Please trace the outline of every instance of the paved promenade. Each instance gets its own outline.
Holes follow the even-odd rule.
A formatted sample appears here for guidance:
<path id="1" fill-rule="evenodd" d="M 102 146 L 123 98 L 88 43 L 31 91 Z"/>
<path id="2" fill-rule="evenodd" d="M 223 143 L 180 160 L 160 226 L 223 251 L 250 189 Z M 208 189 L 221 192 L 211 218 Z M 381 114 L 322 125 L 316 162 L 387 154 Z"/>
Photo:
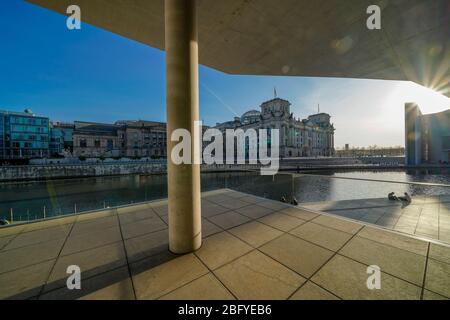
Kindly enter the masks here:
<path id="1" fill-rule="evenodd" d="M 5 299 L 415 299 L 446 299 L 450 297 L 450 247 L 431 241 L 426 241 L 343 218 L 296 208 L 280 203 L 228 190 L 221 190 L 203 194 L 203 246 L 198 252 L 182 256 L 173 255 L 168 250 L 167 202 L 163 201 L 10 227 L 0 229 L 0 298 Z M 82 271 L 82 289 L 70 291 L 66 288 L 67 268 L 71 265 L 78 265 Z M 376 264 L 381 268 L 381 290 L 367 289 L 367 267 Z"/>
<path id="2" fill-rule="evenodd" d="M 450 243 L 450 195 L 443 196 L 423 197 L 414 197 L 412 203 L 408 205 L 386 199 L 369 199 L 338 201 L 331 201 L 301 204 L 300 206 L 307 209 L 330 213 L 344 217 L 364 222 L 378 225 L 384 228 L 392 229 L 396 231 L 445 242 Z"/>

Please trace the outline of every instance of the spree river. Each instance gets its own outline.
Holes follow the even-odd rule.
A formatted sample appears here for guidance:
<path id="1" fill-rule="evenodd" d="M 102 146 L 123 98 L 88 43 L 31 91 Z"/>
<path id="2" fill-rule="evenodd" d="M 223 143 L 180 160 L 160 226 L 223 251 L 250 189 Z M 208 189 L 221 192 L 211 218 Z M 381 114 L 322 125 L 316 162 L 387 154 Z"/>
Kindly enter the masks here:
<path id="1" fill-rule="evenodd" d="M 362 199 L 386 197 L 389 192 L 393 191 L 399 194 L 407 192 L 413 195 L 450 195 L 450 188 L 446 187 L 414 185 L 369 181 L 349 180 L 348 178 L 395 181 L 400 182 L 418 182 L 450 185 L 450 169 L 439 169 L 435 170 L 349 171 L 322 171 L 298 177 L 285 172 L 274 177 L 265 177 L 258 174 L 249 172 L 229 173 L 208 173 L 202 174 L 202 191 L 208 191 L 223 188 L 228 188 L 276 200 L 280 200 L 284 196 L 289 200 L 293 194 L 299 202 L 312 202 L 330 200 L 339 200 Z M 10 219 L 11 210 L 15 221 L 32 220 L 47 217 L 119 206 L 165 198 L 167 197 L 167 183 L 165 175 L 133 175 L 129 176 L 101 177 L 94 178 L 44 181 L 0 184 L 0 217 Z"/>

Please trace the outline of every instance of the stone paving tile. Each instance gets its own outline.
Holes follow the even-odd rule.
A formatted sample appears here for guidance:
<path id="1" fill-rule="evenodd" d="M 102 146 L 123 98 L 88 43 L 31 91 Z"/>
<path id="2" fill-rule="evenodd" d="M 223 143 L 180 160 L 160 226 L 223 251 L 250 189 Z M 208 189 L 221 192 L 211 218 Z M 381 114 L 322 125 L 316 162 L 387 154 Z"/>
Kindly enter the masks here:
<path id="1" fill-rule="evenodd" d="M 208 267 L 208 268 L 213 270 L 247 253 L 252 250 L 252 247 L 235 237 L 225 232 L 222 232 L 205 239 L 201 248 L 195 253 Z"/>
<path id="2" fill-rule="evenodd" d="M 450 264 L 450 247 L 448 246 L 439 245 L 432 243 L 430 245 L 429 258 Z"/>
<path id="3" fill-rule="evenodd" d="M 417 226 L 418 220 L 415 218 L 407 218 L 403 216 L 401 216 L 398 221 L 395 227 L 397 230 L 397 228 L 400 229 L 401 228 L 406 229 L 406 228 L 410 229 L 412 228 L 414 233 Z"/>
<path id="4" fill-rule="evenodd" d="M 228 190 L 230 191 L 226 193 L 227 196 L 238 199 L 241 198 L 246 197 L 244 196 L 249 196 L 249 194 L 244 193 L 233 190 Z"/>
<path id="5" fill-rule="evenodd" d="M 380 267 L 382 271 L 390 274 L 404 280 L 409 281 L 418 285 L 422 286 L 425 267 L 426 257 L 407 251 L 359 237 L 355 237 L 342 249 L 339 252 L 340 254 L 358 261 L 367 265 L 375 265 Z"/>
<path id="6" fill-rule="evenodd" d="M 423 241 L 402 235 L 394 232 L 366 226 L 358 233 L 358 237 L 361 237 L 384 244 L 408 251 L 425 256 L 426 256 L 428 248 L 428 243 Z"/>
<path id="7" fill-rule="evenodd" d="M 24 230 L 25 226 L 26 225 L 19 225 L 21 226 L 16 226 L 0 227 L 0 237 L 5 237 L 7 236 L 16 235 L 20 233 Z"/>
<path id="8" fill-rule="evenodd" d="M 125 246 L 128 259 L 129 262 L 135 262 L 154 255 L 159 254 L 168 250 L 169 246 L 169 242 L 168 229 L 163 230 L 141 236 L 126 240 L 125 241 Z"/>
<path id="9" fill-rule="evenodd" d="M 281 202 L 269 200 L 265 200 L 267 201 L 262 201 L 258 203 L 258 205 L 275 211 L 279 211 L 283 209 L 287 209 L 291 207 L 291 206 Z"/>
<path id="10" fill-rule="evenodd" d="M 58 218 L 40 222 L 27 224 L 22 231 L 26 232 L 30 232 L 32 231 L 45 229 L 54 227 L 67 225 L 72 224 L 77 220 L 78 216 L 76 215 L 70 215 L 70 216 Z"/>
<path id="11" fill-rule="evenodd" d="M 229 229 L 245 223 L 250 221 L 251 220 L 247 217 L 236 212 L 231 211 L 226 213 L 215 216 L 208 219 L 208 220 L 224 229 Z"/>
<path id="12" fill-rule="evenodd" d="M 211 217 L 230 211 L 230 209 L 224 206 L 220 205 L 210 202 L 202 201 L 202 217 L 206 218 Z"/>
<path id="13" fill-rule="evenodd" d="M 129 206 L 125 207 L 117 208 L 117 212 L 119 215 L 128 213 L 141 212 L 145 212 L 150 211 L 151 213 L 151 206 L 148 204 L 136 204 L 138 205 Z"/>
<path id="14" fill-rule="evenodd" d="M 382 217 L 375 223 L 378 225 L 382 227 L 389 228 L 389 229 L 393 229 L 396 224 L 397 224 L 398 220 L 398 218 L 394 217 Z"/>
<path id="15" fill-rule="evenodd" d="M 202 300 L 234 300 L 233 295 L 217 280 L 213 274 L 209 273 L 193 281 L 186 285 L 160 298 L 162 300 L 193 300 L 197 301 Z"/>
<path id="16" fill-rule="evenodd" d="M 234 198 L 226 195 L 227 194 L 217 194 L 215 195 L 204 197 L 206 200 L 217 204 L 226 203 L 230 203 L 239 199 Z M 243 203 L 249 205 L 247 204 L 249 203 L 245 202 Z"/>
<path id="17" fill-rule="evenodd" d="M 352 235 L 341 231 L 329 228 L 324 226 L 309 222 L 289 232 L 290 233 L 305 240 L 309 241 L 333 251 L 339 250 L 352 236 Z"/>
<path id="18" fill-rule="evenodd" d="M 60 239 L 65 239 L 68 235 L 72 225 L 64 225 L 28 232 L 24 232 L 20 234 L 16 237 L 3 248 L 3 250 L 9 250 L 36 244 L 43 242 Z"/>
<path id="19" fill-rule="evenodd" d="M 329 260 L 334 253 L 311 243 L 305 241 L 291 235 L 286 234 L 278 238 L 261 247 L 260 250 L 272 258 L 307 278 L 311 276 L 322 266 Z"/>
<path id="20" fill-rule="evenodd" d="M 343 299 L 350 300 L 420 300 L 421 288 L 407 282 L 384 273 L 382 273 L 381 280 L 382 285 L 380 290 L 369 290 L 367 287 L 367 281 L 368 277 L 367 270 L 368 266 L 339 255 L 338 254 L 312 277 L 312 281 Z"/>
<path id="21" fill-rule="evenodd" d="M 43 291 L 47 292 L 62 287 L 66 286 L 66 281 L 68 276 L 67 271 L 67 267 L 73 265 L 79 266 L 82 272 L 83 278 L 88 278 L 125 265 L 127 264 L 123 243 L 120 242 L 102 247 L 84 251 L 58 258 Z"/>
<path id="22" fill-rule="evenodd" d="M 266 201 L 265 200 L 255 196 L 247 195 L 238 199 L 247 202 L 251 204 L 255 204 L 260 203 L 264 201 Z"/>
<path id="23" fill-rule="evenodd" d="M 425 288 L 444 296 L 450 299 L 450 264 L 449 264 L 432 259 L 428 259 L 428 263 L 426 276 L 425 283 Z"/>
<path id="24" fill-rule="evenodd" d="M 229 232 L 245 242 L 256 248 L 282 235 L 284 233 L 280 231 L 256 221 L 254 221 L 229 230 Z"/>
<path id="25" fill-rule="evenodd" d="M 415 234 L 415 230 L 416 230 L 415 226 L 397 226 L 397 224 L 394 228 L 394 230 L 402 233 L 411 234 Z"/>
<path id="26" fill-rule="evenodd" d="M 74 236 L 98 232 L 102 230 L 107 229 L 114 227 L 118 227 L 119 223 L 118 219 L 116 215 L 110 216 L 103 217 L 96 219 L 92 218 L 88 220 L 80 221 L 76 222 L 71 232 L 71 236 Z"/>
<path id="27" fill-rule="evenodd" d="M 91 278 L 83 278 L 82 283 L 81 290 L 70 290 L 66 287 L 59 288 L 59 289 L 42 294 L 39 298 L 41 300 L 72 300 L 76 299 L 97 300 L 131 300 L 135 299 L 133 289 L 129 272 L 127 267 L 123 267 L 121 268 L 104 273 Z"/>
<path id="28" fill-rule="evenodd" d="M 78 235 L 70 235 L 67 240 L 61 253 L 62 256 L 102 246 L 120 241 L 122 241 L 122 238 L 120 230 L 118 226 L 116 226 L 111 228 L 102 230 L 101 232 L 95 232 L 85 233 Z"/>
<path id="29" fill-rule="evenodd" d="M 0 251 L 13 239 L 17 236 L 15 235 L 12 235 L 10 236 L 1 237 L 0 239 Z"/>
<path id="30" fill-rule="evenodd" d="M 435 231 L 434 231 L 430 229 L 416 229 L 416 230 L 414 234 L 420 237 L 428 238 L 433 239 L 438 239 L 438 234 L 439 234 L 437 230 Z"/>
<path id="31" fill-rule="evenodd" d="M 45 283 L 53 265 L 55 260 L 51 260 L 6 273 L 0 274 L 0 299 L 14 299 L 14 300 L 31 298 L 37 296 Z"/>
<path id="32" fill-rule="evenodd" d="M 168 206 L 167 204 L 163 204 L 165 205 L 152 206 L 152 209 L 160 216 L 167 216 L 168 214 Z"/>
<path id="33" fill-rule="evenodd" d="M 222 201 L 222 202 L 215 203 L 230 210 L 236 210 L 236 211 L 242 208 L 242 209 L 252 204 L 249 203 L 244 201 L 243 201 L 240 199 L 235 199 L 231 198 L 231 200 Z"/>
<path id="34" fill-rule="evenodd" d="M 122 234 L 124 239 L 128 239 L 132 238 L 157 231 L 165 230 L 167 227 L 166 223 L 158 217 L 142 220 L 124 225 L 121 225 Z"/>
<path id="35" fill-rule="evenodd" d="M 240 208 L 236 210 L 235 211 L 252 219 L 258 219 L 268 215 L 273 212 L 273 210 L 268 208 L 252 204 L 254 205 L 249 205 L 245 207 Z"/>
<path id="36" fill-rule="evenodd" d="M 308 282 L 301 287 L 289 300 L 340 300 L 339 298 L 327 291 L 321 288 L 309 280 Z"/>
<path id="37" fill-rule="evenodd" d="M 305 279 L 276 261 L 257 251 L 252 252 L 226 265 L 215 271 L 216 275 L 225 286 L 240 300 L 275 300 L 286 299 L 302 285 L 306 281 Z"/>
<path id="38" fill-rule="evenodd" d="M 107 210 L 90 213 L 84 214 L 80 214 L 77 219 L 77 222 L 82 222 L 92 220 L 96 220 L 102 218 L 113 216 L 115 216 L 117 213 L 115 209 L 110 209 L 112 210 Z"/>
<path id="39" fill-rule="evenodd" d="M 424 290 L 423 295 L 423 300 L 435 300 L 433 301 L 440 300 L 449 300 L 449 299 L 445 297 L 435 293 L 428 290 Z"/>
<path id="40" fill-rule="evenodd" d="M 319 216 L 319 214 L 315 213 L 299 208 L 295 208 L 291 207 L 291 208 L 284 209 L 278 212 L 297 218 L 307 221 L 311 220 Z"/>
<path id="41" fill-rule="evenodd" d="M 295 218 L 286 214 L 285 214 L 277 212 L 272 214 L 271 214 L 259 219 L 258 221 L 275 228 L 285 232 L 287 232 L 305 223 L 306 223 L 306 221 L 298 218 Z"/>
<path id="42" fill-rule="evenodd" d="M 202 219 L 202 237 L 205 238 L 215 234 L 223 231 L 223 229 L 212 223 L 206 219 Z"/>
<path id="43" fill-rule="evenodd" d="M 118 215 L 120 222 L 121 225 L 127 225 L 125 224 L 135 223 L 144 220 L 152 218 L 158 218 L 158 216 L 150 207 L 146 206 L 144 207 L 143 207 L 139 210 L 135 210 L 131 211 L 131 210 L 123 212 L 119 212 L 119 215 Z"/>
<path id="44" fill-rule="evenodd" d="M 362 225 L 354 222 L 348 221 L 342 219 L 324 215 L 321 215 L 316 218 L 312 221 L 317 224 L 318 224 L 335 229 L 348 233 L 353 234 L 355 234 L 364 226 Z"/>
<path id="45" fill-rule="evenodd" d="M 4 251 L 0 252 L 0 274 L 6 272 L 25 267 L 56 258 L 58 255 L 64 242 L 64 239 L 60 239 L 38 244 L 29 246 L 21 248 Z"/>
<path id="46" fill-rule="evenodd" d="M 136 298 L 144 300 L 155 299 L 159 298 L 201 277 L 209 272 L 207 268 L 192 254 L 188 254 L 158 265 L 152 268 L 147 268 L 148 261 L 142 261 L 137 263 L 131 264 L 133 282 L 135 286 Z"/>
<path id="47" fill-rule="evenodd" d="M 167 215 L 165 216 L 160 216 L 160 217 L 167 226 L 168 226 L 169 222 L 169 219 Z"/>

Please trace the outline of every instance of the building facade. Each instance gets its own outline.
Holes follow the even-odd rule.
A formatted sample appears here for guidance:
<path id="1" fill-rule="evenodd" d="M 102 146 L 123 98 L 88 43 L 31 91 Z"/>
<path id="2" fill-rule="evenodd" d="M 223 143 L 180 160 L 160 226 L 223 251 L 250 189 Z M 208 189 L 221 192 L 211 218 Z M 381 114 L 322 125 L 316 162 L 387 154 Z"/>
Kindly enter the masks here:
<path id="1" fill-rule="evenodd" d="M 50 135 L 49 118 L 36 116 L 31 110 L 28 109 L 23 112 L 0 111 L 0 159 L 5 160 L 17 160 L 39 158 L 44 158 L 49 156 L 49 147 Z"/>
<path id="2" fill-rule="evenodd" d="M 120 151 L 118 133 L 120 127 L 116 125 L 90 122 L 85 122 L 77 121 L 74 123 L 73 142 L 73 156 L 80 157 L 116 157 L 120 156 Z"/>
<path id="3" fill-rule="evenodd" d="M 50 148 L 51 154 L 64 154 L 64 155 L 73 153 L 73 135 L 75 128 L 74 123 L 51 122 L 51 133 Z"/>
<path id="4" fill-rule="evenodd" d="M 158 158 L 167 156 L 167 139 L 166 124 L 164 123 L 138 120 L 139 121 L 119 121 L 115 123 L 121 127 L 119 131 L 119 139 L 121 147 L 121 156 L 128 157 L 149 157 Z"/>
<path id="5" fill-rule="evenodd" d="M 270 141 L 270 130 L 274 129 L 278 129 L 280 133 L 280 148 L 279 153 L 281 158 L 304 157 L 317 157 L 321 156 L 328 157 L 334 155 L 334 135 L 335 129 L 331 121 L 331 116 L 325 113 L 320 113 L 310 116 L 305 120 L 296 119 L 290 109 L 291 105 L 289 101 L 277 98 L 271 100 L 263 103 L 260 107 L 261 111 L 256 110 L 252 110 L 245 113 L 240 118 L 236 117 L 233 121 L 217 124 L 215 128 L 221 130 L 224 135 L 227 129 L 241 129 L 245 131 L 249 129 L 267 129 Z"/>
<path id="6" fill-rule="evenodd" d="M 167 156 L 167 141 L 166 124 L 158 122 L 142 121 L 119 121 L 114 124 L 106 124 L 82 122 L 75 122 L 73 134 L 73 155 L 79 157 L 123 157 L 140 158 L 144 157 L 159 158 L 163 158 Z"/>
<path id="7" fill-rule="evenodd" d="M 418 105 L 413 103 L 409 103 L 405 105 L 405 148 L 406 164 L 411 166 L 425 164 L 429 164 L 450 163 L 450 109 L 439 113 L 423 115 Z"/>

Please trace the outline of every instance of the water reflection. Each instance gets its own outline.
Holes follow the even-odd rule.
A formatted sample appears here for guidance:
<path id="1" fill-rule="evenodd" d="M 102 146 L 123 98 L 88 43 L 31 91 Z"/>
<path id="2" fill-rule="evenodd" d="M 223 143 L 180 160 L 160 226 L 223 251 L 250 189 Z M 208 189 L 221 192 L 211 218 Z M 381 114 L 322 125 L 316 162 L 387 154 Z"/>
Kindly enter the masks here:
<path id="1" fill-rule="evenodd" d="M 19 183 L 8 183 L 0 184 L 0 217 L 10 219 L 10 213 L 12 209 L 15 221 L 22 220 L 32 220 L 44 217 L 81 212 L 160 199 L 167 197 L 167 183 L 165 175 L 155 175 L 149 176 L 134 175 L 128 176 L 106 177 Z M 280 174 L 274 177 L 266 176 L 261 176 L 257 173 L 242 172 L 240 173 L 214 173 L 202 174 L 202 192 L 224 188 L 229 188 L 271 199 L 280 200 L 283 196 L 290 200 L 293 196 L 300 202 L 334 201 L 341 200 L 377 198 L 386 197 L 389 192 L 396 192 L 399 196 L 406 192 L 414 196 L 419 195 L 450 195 L 450 188 L 441 187 L 415 186 L 400 184 L 325 178 L 317 176 L 303 176 L 294 178 L 288 174 Z M 407 182 L 422 182 L 450 184 L 450 176 L 448 171 L 374 171 L 320 172 L 320 175 L 327 175 L 331 177 L 357 178 L 400 181 Z"/>

